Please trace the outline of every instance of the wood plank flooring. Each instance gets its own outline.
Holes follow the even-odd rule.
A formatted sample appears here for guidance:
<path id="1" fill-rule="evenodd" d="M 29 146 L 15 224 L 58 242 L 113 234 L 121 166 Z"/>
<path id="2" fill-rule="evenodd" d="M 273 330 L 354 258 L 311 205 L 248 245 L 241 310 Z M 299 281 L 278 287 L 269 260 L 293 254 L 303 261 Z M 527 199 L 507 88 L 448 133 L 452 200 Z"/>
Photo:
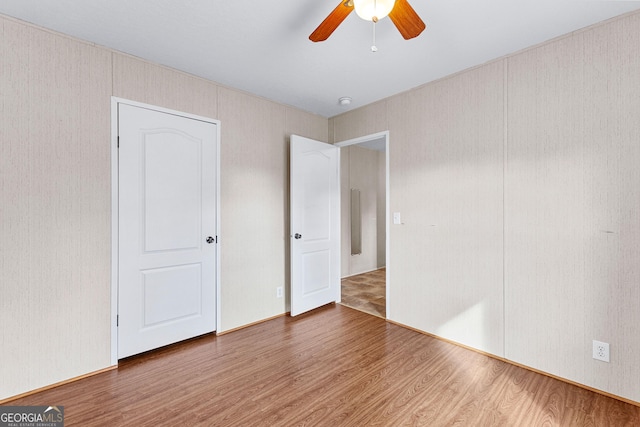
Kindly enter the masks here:
<path id="1" fill-rule="evenodd" d="M 386 268 L 373 271 L 341 279 L 341 304 L 384 318 L 386 318 Z"/>
<path id="2" fill-rule="evenodd" d="M 10 402 L 11 405 L 61 405 L 65 406 L 66 426 L 440 426 L 640 426 L 640 408 L 606 397 L 389 323 L 383 319 L 339 305 L 330 305 L 295 318 L 282 317 L 219 337 L 209 335 L 122 361 L 117 369 Z"/>

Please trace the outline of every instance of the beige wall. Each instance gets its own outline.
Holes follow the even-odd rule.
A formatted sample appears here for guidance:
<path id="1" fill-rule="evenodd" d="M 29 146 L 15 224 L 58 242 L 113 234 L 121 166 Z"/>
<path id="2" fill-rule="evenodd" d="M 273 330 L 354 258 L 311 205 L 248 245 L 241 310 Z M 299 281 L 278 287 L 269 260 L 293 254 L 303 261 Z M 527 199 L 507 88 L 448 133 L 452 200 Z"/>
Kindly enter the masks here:
<path id="1" fill-rule="evenodd" d="M 103 368 L 110 364 L 110 129 L 111 53 L 9 20 L 0 19 L 0 124 L 0 293 L 0 399 Z"/>
<path id="2" fill-rule="evenodd" d="M 401 212 L 403 225 L 392 225 L 390 248 L 390 285 L 388 306 L 391 319 L 500 356 L 503 351 L 502 223 L 503 137 L 503 63 L 497 62 L 421 88 L 405 95 L 388 100 L 388 114 L 390 141 L 391 212 Z"/>
<path id="3" fill-rule="evenodd" d="M 329 143 L 335 143 L 384 131 L 388 130 L 387 116 L 386 99 L 363 108 L 357 109 L 329 119 Z"/>
<path id="4" fill-rule="evenodd" d="M 289 257 L 288 157 L 289 137 L 292 133 L 323 141 L 327 141 L 327 120 L 241 92 L 220 87 L 219 94 L 219 118 L 221 122 L 221 153 L 222 165 L 221 188 L 222 224 L 221 241 L 221 324 L 218 331 L 224 331 L 284 313 L 288 308 L 288 282 L 290 270 Z M 285 288 L 285 298 L 276 298 L 276 289 L 279 285 Z"/>
<path id="5" fill-rule="evenodd" d="M 508 159 L 506 163 L 505 210 L 505 281 L 506 357 L 560 376 L 639 401 L 640 355 L 640 286 L 640 178 L 640 60 L 637 53 L 640 49 L 640 14 L 635 14 L 513 56 L 508 63 Z M 593 338 L 611 344 L 611 364 L 594 361 L 591 356 Z"/>
<path id="6" fill-rule="evenodd" d="M 388 314 L 390 319 L 631 400 L 640 401 L 640 333 L 640 220 L 640 56 L 640 14 L 636 13 L 552 41 L 329 120 L 334 141 L 390 130 L 391 211 L 401 211 L 405 225 L 392 225 Z M 592 339 L 611 343 L 611 363 L 596 361 L 591 358 Z"/>
<path id="7" fill-rule="evenodd" d="M 3 350 L 0 361 L 0 399 L 106 368 L 110 363 L 110 262 L 111 247 L 110 104 L 112 95 L 221 120 L 221 250 L 221 332 L 286 312 L 289 298 L 276 298 L 276 286 L 288 287 L 288 136 L 293 133 L 320 140 L 329 140 L 327 119 L 220 86 L 211 82 L 0 16 L 0 118 L 0 225 L 2 232 L 0 242 L 0 346 Z"/>

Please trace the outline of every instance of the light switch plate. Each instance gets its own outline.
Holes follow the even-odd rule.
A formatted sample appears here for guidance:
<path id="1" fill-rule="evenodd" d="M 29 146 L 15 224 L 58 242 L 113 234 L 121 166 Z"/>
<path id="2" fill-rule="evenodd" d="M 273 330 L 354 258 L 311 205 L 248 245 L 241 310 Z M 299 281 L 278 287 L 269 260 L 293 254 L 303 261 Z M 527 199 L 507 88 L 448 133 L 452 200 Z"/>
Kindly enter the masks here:
<path id="1" fill-rule="evenodd" d="M 397 225 L 401 224 L 401 213 L 399 212 L 394 212 L 393 215 L 393 223 Z"/>

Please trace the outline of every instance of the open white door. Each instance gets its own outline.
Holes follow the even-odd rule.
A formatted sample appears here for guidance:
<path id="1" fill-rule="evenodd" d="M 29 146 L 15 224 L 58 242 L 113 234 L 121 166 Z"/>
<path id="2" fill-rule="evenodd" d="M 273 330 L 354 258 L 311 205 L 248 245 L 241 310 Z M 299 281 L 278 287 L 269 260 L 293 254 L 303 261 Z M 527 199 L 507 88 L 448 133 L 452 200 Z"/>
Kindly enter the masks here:
<path id="1" fill-rule="evenodd" d="M 290 186 L 291 278 L 291 315 L 294 316 L 340 299 L 340 212 L 339 147 L 292 134 L 290 149 Z"/>
<path id="2" fill-rule="evenodd" d="M 118 359 L 213 331 L 216 326 L 216 182 L 217 124 L 195 119 L 125 104 L 118 104 L 119 161 L 118 306 Z"/>

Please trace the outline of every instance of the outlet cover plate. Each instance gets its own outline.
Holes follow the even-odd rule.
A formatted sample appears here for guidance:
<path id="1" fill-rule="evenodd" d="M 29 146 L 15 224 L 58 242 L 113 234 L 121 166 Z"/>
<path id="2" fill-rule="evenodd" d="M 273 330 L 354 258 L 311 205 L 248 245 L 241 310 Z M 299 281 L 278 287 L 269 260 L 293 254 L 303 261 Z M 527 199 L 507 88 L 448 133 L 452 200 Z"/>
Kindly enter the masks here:
<path id="1" fill-rule="evenodd" d="M 609 343 L 606 343 L 595 340 L 593 340 L 593 359 L 600 360 L 606 362 L 610 362 L 610 350 Z"/>

